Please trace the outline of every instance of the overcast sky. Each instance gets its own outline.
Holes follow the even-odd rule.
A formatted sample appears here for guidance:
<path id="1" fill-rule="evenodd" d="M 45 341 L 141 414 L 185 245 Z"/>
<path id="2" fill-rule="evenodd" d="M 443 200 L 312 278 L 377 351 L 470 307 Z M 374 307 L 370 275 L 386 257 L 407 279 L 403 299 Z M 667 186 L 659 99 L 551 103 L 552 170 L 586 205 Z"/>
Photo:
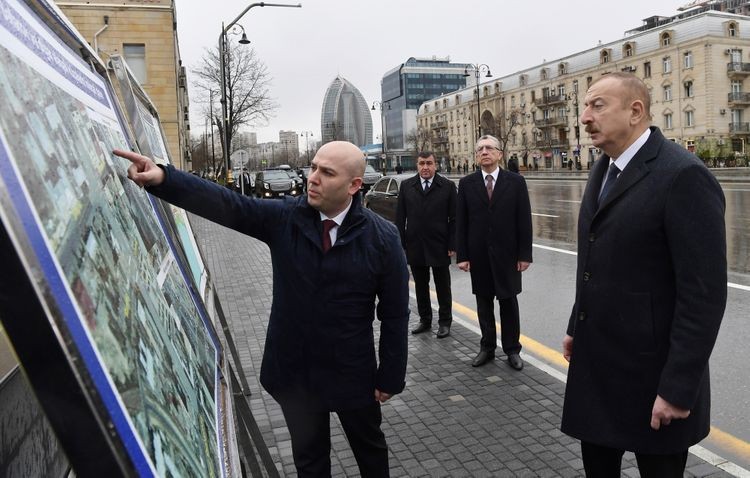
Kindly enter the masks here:
<path id="1" fill-rule="evenodd" d="M 258 132 L 258 142 L 278 141 L 278 130 L 312 131 L 315 139 L 320 139 L 320 113 L 325 90 L 338 74 L 357 86 L 369 105 L 380 98 L 380 82 L 384 73 L 412 57 L 450 57 L 451 61 L 489 65 L 494 76 L 502 76 L 574 53 L 622 38 L 625 31 L 642 25 L 642 19 L 655 15 L 672 16 L 689 0 L 636 0 L 618 1 L 564 0 L 512 1 L 501 0 L 301 0 L 302 8 L 253 7 L 240 20 L 257 54 L 266 64 L 272 79 L 271 94 L 280 107 L 268 125 L 245 129 Z M 216 47 L 222 24 L 233 21 L 252 1 L 236 0 L 176 0 L 179 42 L 183 63 L 189 71 L 197 66 L 206 49 Z M 197 98 L 191 88 L 191 118 L 194 133 L 203 131 L 205 121 L 200 115 Z M 373 112 L 374 142 L 379 142 L 380 128 L 379 111 Z M 230 42 L 240 38 L 230 35 Z"/>

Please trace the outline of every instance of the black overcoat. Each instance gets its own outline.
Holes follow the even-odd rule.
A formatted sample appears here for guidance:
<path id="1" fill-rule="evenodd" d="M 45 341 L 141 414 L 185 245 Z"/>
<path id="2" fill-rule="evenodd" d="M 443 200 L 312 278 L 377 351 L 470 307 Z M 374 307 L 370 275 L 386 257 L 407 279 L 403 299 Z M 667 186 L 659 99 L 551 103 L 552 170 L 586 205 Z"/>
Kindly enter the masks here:
<path id="1" fill-rule="evenodd" d="M 610 159 L 605 155 L 594 164 L 582 201 L 579 218 L 576 296 L 567 331 L 574 339 L 566 389 L 561 429 L 567 434 L 595 444 L 649 454 L 679 453 L 704 438 L 709 432 L 710 395 L 708 362 L 722 319 L 727 295 L 727 275 L 723 193 L 716 179 L 697 158 L 675 143 L 668 140 L 654 127 L 649 138 L 626 167 L 599 208 L 596 201 Z M 651 410 L 657 394 L 672 404 L 691 410 L 690 416 L 654 431 L 650 427 Z"/>
<path id="2" fill-rule="evenodd" d="M 436 173 L 430 188 L 424 193 L 421 176 L 417 175 L 401 182 L 397 206 L 396 223 L 406 255 L 408 264 L 415 266 L 449 266 L 451 259 L 447 251 L 455 251 L 455 236 L 456 186 L 452 181 Z"/>
<path id="3" fill-rule="evenodd" d="M 307 204 L 307 198 L 257 199 L 239 195 L 226 188 L 174 169 L 169 166 L 164 184 L 147 190 L 167 201 L 220 224 L 261 240 L 269 246 L 273 269 L 273 298 L 260 373 L 261 384 L 273 396 L 301 389 L 317 397 L 331 411 L 358 409 L 374 403 L 374 389 L 393 394 L 401 392 L 405 385 L 408 327 L 408 272 L 396 227 L 360 205 L 359 195 L 355 196 L 331 249 L 325 255 L 322 250 L 322 226 L 319 212 Z M 380 332 L 377 350 L 374 343 L 373 326 L 376 309 Z"/>
<path id="4" fill-rule="evenodd" d="M 532 262 L 532 226 L 529 196 L 525 180 L 521 175 L 500 169 L 490 202 L 481 170 L 466 176 L 460 180 L 458 188 L 456 220 L 456 246 L 457 262 L 470 261 L 470 270 L 473 293 L 477 295 L 494 296 L 500 299 L 513 297 L 522 291 L 521 273 L 517 269 L 517 261 Z"/>

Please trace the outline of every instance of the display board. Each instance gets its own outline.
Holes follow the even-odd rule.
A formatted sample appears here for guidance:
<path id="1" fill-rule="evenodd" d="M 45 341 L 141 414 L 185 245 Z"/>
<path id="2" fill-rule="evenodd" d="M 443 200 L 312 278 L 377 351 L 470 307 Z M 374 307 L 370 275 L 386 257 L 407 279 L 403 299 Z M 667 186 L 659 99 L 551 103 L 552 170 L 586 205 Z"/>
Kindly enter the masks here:
<path id="1" fill-rule="evenodd" d="M 81 461 L 83 447 L 111 450 L 112 456 L 88 457 L 103 462 L 102 471 L 116 465 L 123 474 L 145 476 L 226 476 L 220 422 L 219 372 L 221 349 L 200 299 L 191 290 L 185 270 L 175 256 L 154 199 L 126 178 L 127 162 L 110 154 L 113 148 L 129 149 L 110 83 L 53 32 L 37 15 L 37 9 L 55 8 L 37 0 L 31 7 L 17 0 L 0 0 L 0 246 L 0 259 L 10 264 L 2 285 L 17 290 L 18 297 L 0 296 L 0 318 L 58 435 L 76 470 L 94 465 Z M 64 429 L 66 411 L 80 419 L 80 428 L 98 435 L 76 437 L 76 430 Z M 39 378 L 45 354 L 62 359 L 46 364 L 61 372 Z M 65 401 L 48 395 L 55 389 Z M 21 310 L 18 300 L 30 301 Z"/>

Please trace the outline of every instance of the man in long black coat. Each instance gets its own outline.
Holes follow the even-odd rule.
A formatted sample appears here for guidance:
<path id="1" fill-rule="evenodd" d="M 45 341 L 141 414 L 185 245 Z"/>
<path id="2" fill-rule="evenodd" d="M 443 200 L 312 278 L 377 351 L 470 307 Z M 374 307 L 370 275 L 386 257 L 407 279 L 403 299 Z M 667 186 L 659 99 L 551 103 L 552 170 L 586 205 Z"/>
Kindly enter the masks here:
<path id="1" fill-rule="evenodd" d="M 457 200 L 456 225 L 457 266 L 471 274 L 472 291 L 475 295 L 479 322 L 482 335 L 479 352 L 471 364 L 476 367 L 482 365 L 495 358 L 496 340 L 496 326 L 494 312 L 494 298 L 498 299 L 500 310 L 502 347 L 512 368 L 519 370 L 524 366 L 520 356 L 520 320 L 517 296 L 522 290 L 521 273 L 527 269 L 532 261 L 532 228 L 530 204 L 526 182 L 521 175 L 502 170 L 498 165 L 502 157 L 499 141 L 494 136 L 484 135 L 476 142 L 476 157 L 481 169 L 463 178 L 459 183 Z"/>
<path id="2" fill-rule="evenodd" d="M 727 286 L 724 197 L 719 184 L 701 161 L 677 144 L 664 138 L 658 128 L 650 127 L 649 90 L 641 80 L 630 74 L 612 73 L 590 85 L 581 119 L 594 144 L 605 153 L 593 166 L 582 201 L 578 227 L 578 264 L 575 301 L 563 343 L 563 355 L 570 361 L 561 430 L 581 441 L 583 461 L 587 476 L 619 477 L 623 450 L 635 452 L 642 477 L 683 477 L 688 448 L 708 435 L 710 422 L 709 358 L 716 339 L 726 303 Z"/>
<path id="3" fill-rule="evenodd" d="M 432 152 L 421 152 L 418 156 L 417 168 L 418 174 L 401 182 L 397 206 L 396 223 L 415 284 L 415 289 L 420 323 L 411 333 L 417 334 L 431 330 L 432 318 L 432 309 L 429 291 L 429 275 L 432 270 L 439 307 L 438 312 L 438 326 L 437 338 L 443 338 L 449 335 L 452 322 L 452 300 L 450 270 L 451 257 L 455 254 L 455 232 L 456 186 L 452 181 L 436 173 L 437 165 Z"/>

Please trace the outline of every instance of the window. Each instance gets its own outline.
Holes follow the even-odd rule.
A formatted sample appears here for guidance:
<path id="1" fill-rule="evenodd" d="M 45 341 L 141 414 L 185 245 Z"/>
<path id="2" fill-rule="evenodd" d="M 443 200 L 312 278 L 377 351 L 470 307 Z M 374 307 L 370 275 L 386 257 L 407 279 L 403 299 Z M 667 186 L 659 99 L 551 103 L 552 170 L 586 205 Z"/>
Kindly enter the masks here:
<path id="1" fill-rule="evenodd" d="M 601 64 L 608 63 L 610 59 L 609 51 L 607 50 L 602 50 L 600 54 L 600 62 Z"/>
<path id="2" fill-rule="evenodd" d="M 672 100 L 672 90 L 671 85 L 666 85 L 664 86 L 663 87 L 663 99 L 666 103 L 667 102 Z"/>
<path id="3" fill-rule="evenodd" d="M 668 56 L 663 58 L 663 73 L 670 73 L 671 71 L 671 57 Z"/>
<path id="4" fill-rule="evenodd" d="M 634 47 L 632 43 L 626 43 L 623 48 L 623 56 L 625 57 L 629 57 L 633 56 L 634 52 Z"/>
<path id="5" fill-rule="evenodd" d="M 738 35 L 738 28 L 736 23 L 732 22 L 731 21 L 728 25 L 727 32 L 728 36 L 733 37 L 739 36 Z"/>
<path id="6" fill-rule="evenodd" d="M 566 118 L 567 108 L 563 106 L 558 108 L 558 118 Z"/>
<path id="7" fill-rule="evenodd" d="M 688 51 L 683 54 L 683 64 L 685 69 L 693 68 L 693 61 L 692 52 Z"/>
<path id="8" fill-rule="evenodd" d="M 686 126 L 691 127 L 689 126 L 694 126 L 694 113 L 691 109 L 690 111 L 685 111 L 685 122 Z"/>
<path id="9" fill-rule="evenodd" d="M 516 99 L 514 95 L 512 96 L 511 97 L 511 108 L 514 108 L 516 105 Z"/>
<path id="10" fill-rule="evenodd" d="M 522 86 L 526 86 L 527 82 L 527 78 L 526 75 L 520 75 L 519 78 L 519 85 Z"/>
<path id="11" fill-rule="evenodd" d="M 672 115 L 671 113 L 668 113 L 664 114 L 664 128 L 665 130 L 669 130 L 673 128 Z"/>
<path id="12" fill-rule="evenodd" d="M 456 105 L 459 105 L 461 102 L 461 97 L 460 95 L 456 95 L 455 100 Z"/>
<path id="13" fill-rule="evenodd" d="M 557 91 L 557 95 L 561 97 L 564 97 L 566 93 L 565 85 L 563 84 L 559 85 L 558 86 Z"/>
<path id="14" fill-rule="evenodd" d="M 126 62 L 136 78 L 141 84 L 145 84 L 147 80 L 147 73 L 145 53 L 145 44 L 123 44 L 123 52 Z"/>
<path id="15" fill-rule="evenodd" d="M 661 34 L 660 39 L 660 43 L 662 47 L 666 47 L 670 45 L 671 43 L 671 33 L 669 32 L 665 32 Z"/>
<path id="16" fill-rule="evenodd" d="M 547 80 L 548 78 L 548 71 L 546 68 L 542 68 L 540 74 L 541 79 L 543 80 Z"/>
<path id="17" fill-rule="evenodd" d="M 522 92 L 520 95 L 520 106 L 521 108 L 525 107 L 525 93 Z"/>
<path id="18" fill-rule="evenodd" d="M 688 98 L 692 98 L 694 96 L 694 92 L 693 81 L 686 81 L 684 84 L 684 96 Z"/>
<path id="19" fill-rule="evenodd" d="M 742 92 L 742 81 L 740 80 L 732 80 L 730 84 L 730 91 L 733 93 L 738 93 Z"/>
<path id="20" fill-rule="evenodd" d="M 644 78 L 650 78 L 651 76 L 651 62 L 644 62 Z"/>
<path id="21" fill-rule="evenodd" d="M 558 66 L 558 75 L 561 76 L 567 74 L 567 64 L 565 63 L 560 63 Z"/>

